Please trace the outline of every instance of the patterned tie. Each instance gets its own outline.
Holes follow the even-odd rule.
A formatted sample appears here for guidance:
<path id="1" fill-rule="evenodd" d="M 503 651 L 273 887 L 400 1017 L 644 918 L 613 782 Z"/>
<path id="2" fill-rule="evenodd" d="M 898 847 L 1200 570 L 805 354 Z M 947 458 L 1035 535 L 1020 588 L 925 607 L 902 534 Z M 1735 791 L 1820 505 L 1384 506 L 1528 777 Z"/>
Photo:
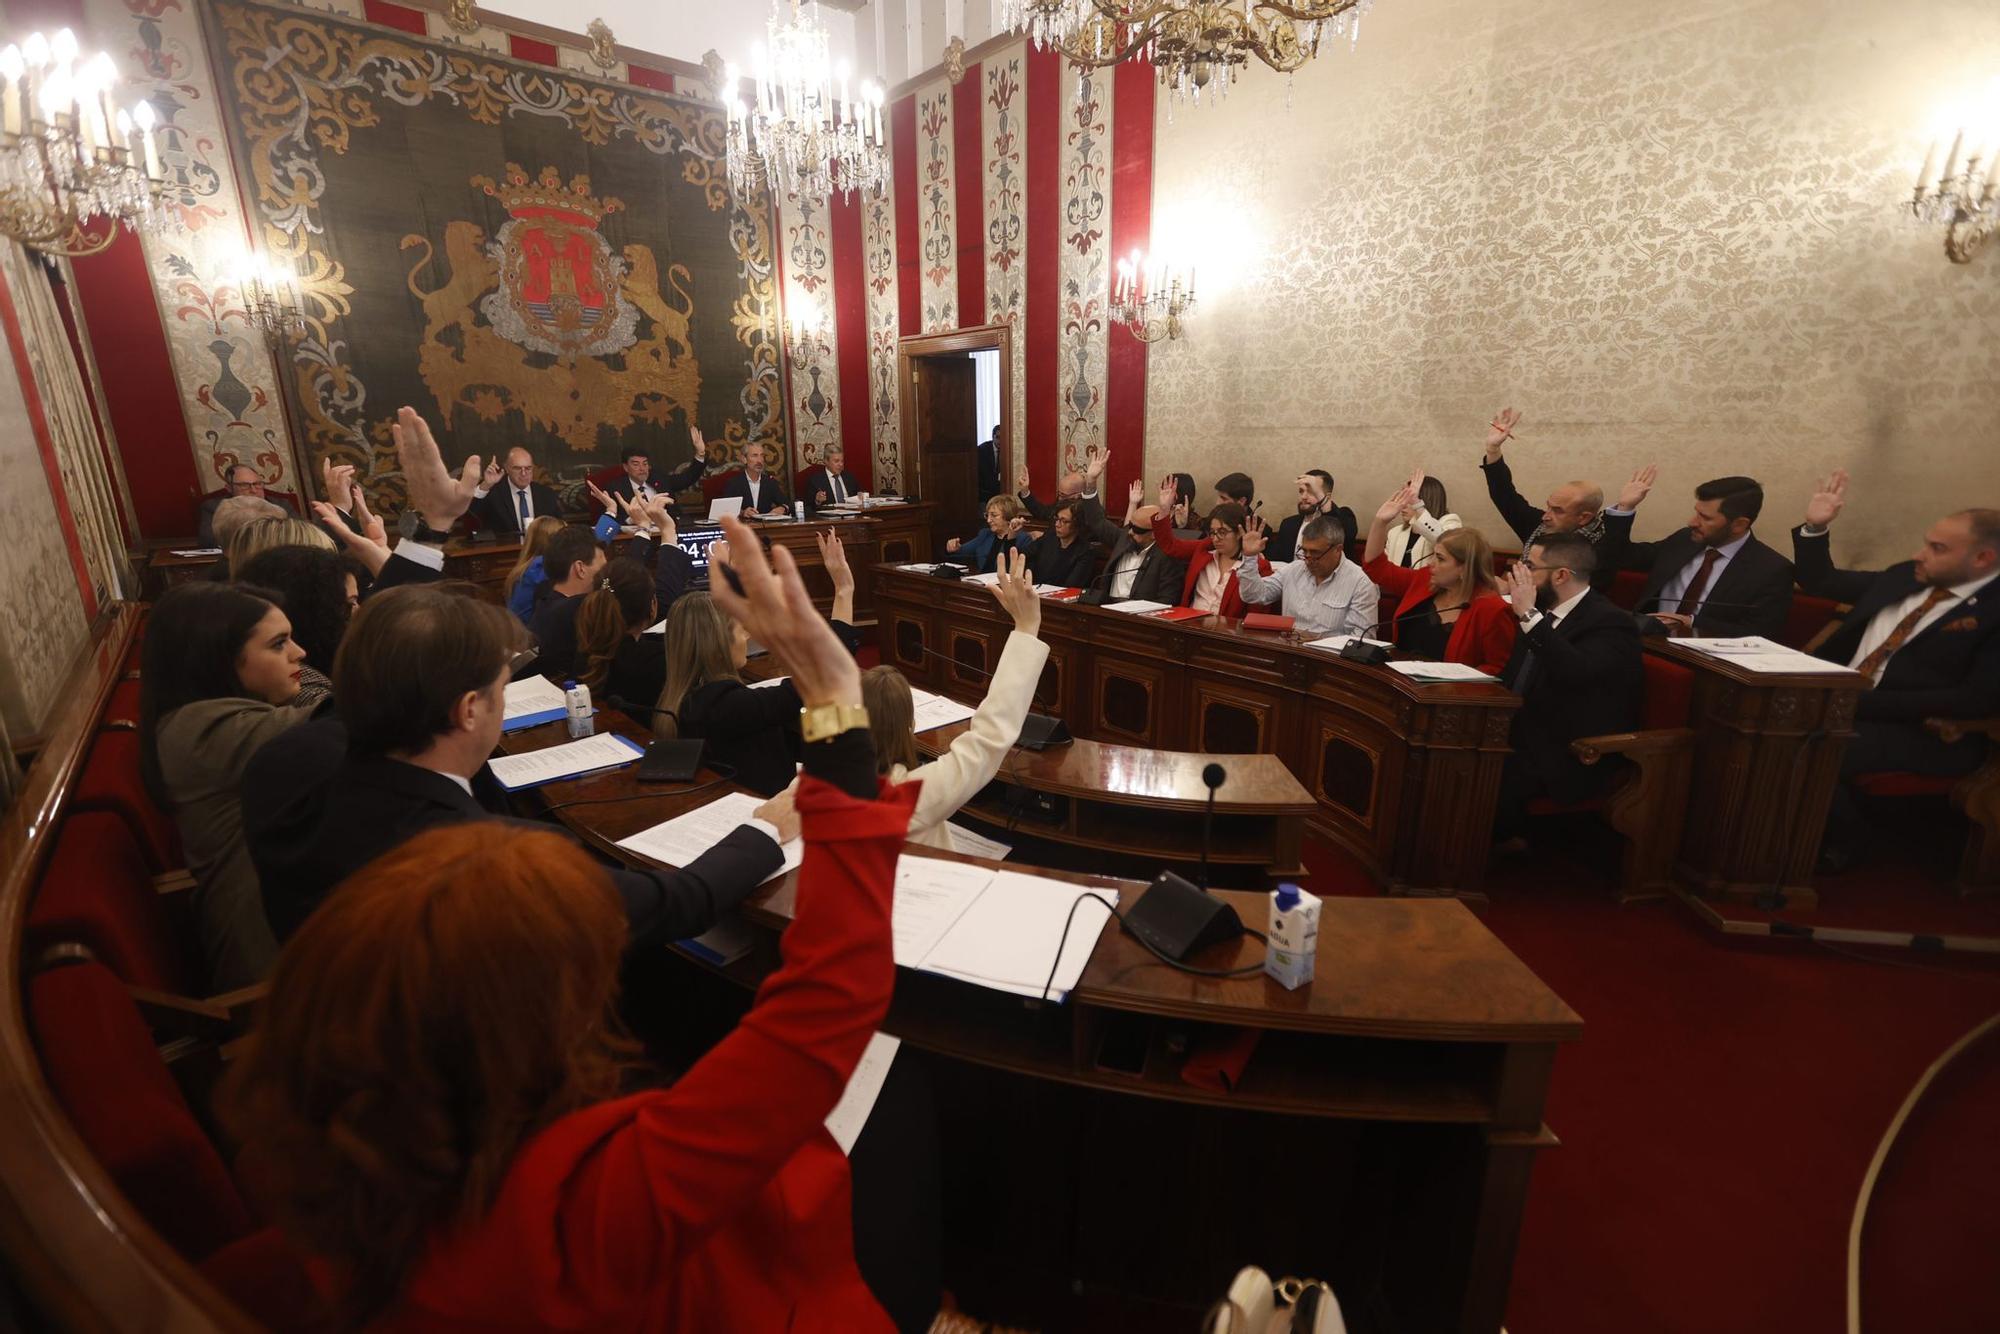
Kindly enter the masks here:
<path id="1" fill-rule="evenodd" d="M 1888 660 L 1903 645 L 1926 615 L 1942 603 L 1955 596 L 1949 588 L 1933 587 L 1926 598 L 1900 621 L 1885 640 L 1855 666 L 1854 670 L 1873 679 Z"/>
<path id="2" fill-rule="evenodd" d="M 845 502 L 839 475 L 828 473 L 832 492 L 832 502 L 836 504 Z"/>
<path id="3" fill-rule="evenodd" d="M 1681 599 L 1676 614 L 1692 617 L 1699 606 L 1705 593 L 1713 568 L 1721 555 L 1716 548 L 1710 547 L 1704 551 L 1700 568 Z"/>
<path id="4" fill-rule="evenodd" d="M 517 504 L 521 531 L 525 534 L 530 521 L 530 512 L 528 492 L 524 489 L 517 489 Z"/>

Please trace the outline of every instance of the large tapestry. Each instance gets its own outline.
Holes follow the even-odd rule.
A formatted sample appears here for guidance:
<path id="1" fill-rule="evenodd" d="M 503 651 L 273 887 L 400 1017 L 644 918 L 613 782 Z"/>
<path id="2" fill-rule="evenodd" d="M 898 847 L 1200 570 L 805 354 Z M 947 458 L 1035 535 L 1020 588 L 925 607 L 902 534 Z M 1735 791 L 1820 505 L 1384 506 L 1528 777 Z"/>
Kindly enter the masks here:
<path id="1" fill-rule="evenodd" d="M 266 255 L 296 269 L 304 298 L 305 332 L 287 351 L 292 403 L 312 468 L 324 457 L 352 463 L 392 505 L 401 487 L 386 422 L 406 402 L 437 424 L 448 460 L 525 444 L 559 483 L 616 461 L 626 444 L 646 444 L 660 459 L 684 459 L 689 424 L 733 455 L 753 439 L 781 454 L 785 438 L 769 196 L 735 197 L 723 169 L 724 116 L 717 105 L 589 79 L 289 7 L 214 0 L 210 37 L 246 197 Z"/>

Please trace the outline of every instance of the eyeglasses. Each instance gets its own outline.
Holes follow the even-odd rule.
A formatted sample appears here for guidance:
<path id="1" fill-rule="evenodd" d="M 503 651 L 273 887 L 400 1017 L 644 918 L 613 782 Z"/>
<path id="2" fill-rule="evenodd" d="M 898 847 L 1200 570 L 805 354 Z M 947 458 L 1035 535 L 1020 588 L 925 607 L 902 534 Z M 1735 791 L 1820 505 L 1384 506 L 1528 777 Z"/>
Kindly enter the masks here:
<path id="1" fill-rule="evenodd" d="M 1128 524 L 1125 530 L 1130 534 L 1136 536 L 1143 536 L 1151 533 L 1151 528 L 1147 526 Z"/>
<path id="2" fill-rule="evenodd" d="M 1220 540 L 1225 538 L 1233 534 L 1236 530 L 1226 527 L 1218 527 L 1209 528 L 1209 535 L 1211 539 Z"/>
<path id="3" fill-rule="evenodd" d="M 1530 572 L 1543 571 L 1567 570 L 1573 573 L 1576 572 L 1574 568 L 1560 565 L 1538 564 L 1526 558 L 1522 558 L 1515 562 L 1520 568 L 1524 568 Z"/>
<path id="4" fill-rule="evenodd" d="M 1331 545 L 1315 549 L 1300 545 L 1297 550 L 1299 556 L 1309 562 L 1316 561 L 1326 556 L 1332 549 Z"/>

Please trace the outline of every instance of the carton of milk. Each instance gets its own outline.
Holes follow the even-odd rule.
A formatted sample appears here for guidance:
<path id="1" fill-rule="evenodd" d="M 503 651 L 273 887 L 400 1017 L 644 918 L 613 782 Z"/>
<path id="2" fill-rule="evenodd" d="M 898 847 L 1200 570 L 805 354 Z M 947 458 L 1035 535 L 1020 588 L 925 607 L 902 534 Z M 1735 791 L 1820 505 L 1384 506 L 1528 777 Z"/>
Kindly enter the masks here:
<path id="1" fill-rule="evenodd" d="M 1271 894 L 1267 932 L 1268 938 L 1264 971 L 1289 990 L 1311 983 L 1314 976 L 1318 925 L 1322 901 L 1287 881 Z"/>

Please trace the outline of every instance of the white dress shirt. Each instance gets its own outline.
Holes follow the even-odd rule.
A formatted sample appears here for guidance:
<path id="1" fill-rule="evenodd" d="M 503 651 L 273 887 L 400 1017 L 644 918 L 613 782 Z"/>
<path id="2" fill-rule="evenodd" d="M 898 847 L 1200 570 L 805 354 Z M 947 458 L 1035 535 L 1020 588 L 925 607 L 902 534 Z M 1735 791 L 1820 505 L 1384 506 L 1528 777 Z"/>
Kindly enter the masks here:
<path id="1" fill-rule="evenodd" d="M 1193 597 L 1190 606 L 1213 615 L 1219 612 L 1229 571 L 1223 562 L 1218 558 L 1210 561 L 1198 575 Z"/>
<path id="2" fill-rule="evenodd" d="M 1870 621 L 1848 665 L 1855 668 L 1888 639 L 1898 624 L 1928 598 L 1932 590 L 1930 586 L 1925 586 L 1878 611 Z M 2000 576 L 2000 570 L 1947 589 L 1954 596 L 1942 600 L 1922 617 L 1905 640 L 1905 644 L 1944 617 L 1961 614 L 1965 603 Z M 1874 678 L 1878 682 L 1892 655 L 1884 658 Z"/>
<path id="3" fill-rule="evenodd" d="M 1108 587 L 1108 596 L 1114 600 L 1126 600 L 1131 597 L 1137 574 L 1150 547 L 1142 549 L 1134 547 L 1112 567 Z"/>
<path id="4" fill-rule="evenodd" d="M 1370 636 L 1377 632 L 1379 589 L 1354 560 L 1344 559 L 1325 580 L 1315 579 L 1305 560 L 1273 564 L 1271 576 L 1259 574 L 1256 556 L 1244 556 L 1237 567 L 1239 591 L 1246 602 L 1281 601 L 1281 613 L 1294 619 L 1296 629 L 1322 635 L 1341 634 Z"/>
<path id="5" fill-rule="evenodd" d="M 1525 634 L 1533 629 L 1546 616 L 1551 622 L 1553 627 L 1559 627 L 1561 622 L 1589 590 L 1588 582 L 1579 580 L 1575 590 L 1567 599 L 1545 612 L 1538 610 L 1520 622 L 1521 633 Z"/>
<path id="6" fill-rule="evenodd" d="M 1671 613 L 1676 613 L 1682 599 L 1698 574 L 1708 549 L 1704 548 L 1696 553 L 1661 589 L 1653 607 L 1644 610 Z M 1741 537 L 1715 549 L 1717 557 L 1694 613 L 1698 615 L 1719 582 L 1727 565 L 1751 538 L 1751 531 Z"/>
<path id="7" fill-rule="evenodd" d="M 762 487 L 767 479 L 761 478 L 752 480 L 746 472 L 744 478 L 749 494 L 748 510 L 759 511 L 763 508 L 761 500 L 761 493 Z"/>
<path id="8" fill-rule="evenodd" d="M 822 469 L 828 483 L 828 492 L 831 504 L 839 504 L 844 502 L 846 498 L 843 485 L 839 475 L 827 469 Z"/>

